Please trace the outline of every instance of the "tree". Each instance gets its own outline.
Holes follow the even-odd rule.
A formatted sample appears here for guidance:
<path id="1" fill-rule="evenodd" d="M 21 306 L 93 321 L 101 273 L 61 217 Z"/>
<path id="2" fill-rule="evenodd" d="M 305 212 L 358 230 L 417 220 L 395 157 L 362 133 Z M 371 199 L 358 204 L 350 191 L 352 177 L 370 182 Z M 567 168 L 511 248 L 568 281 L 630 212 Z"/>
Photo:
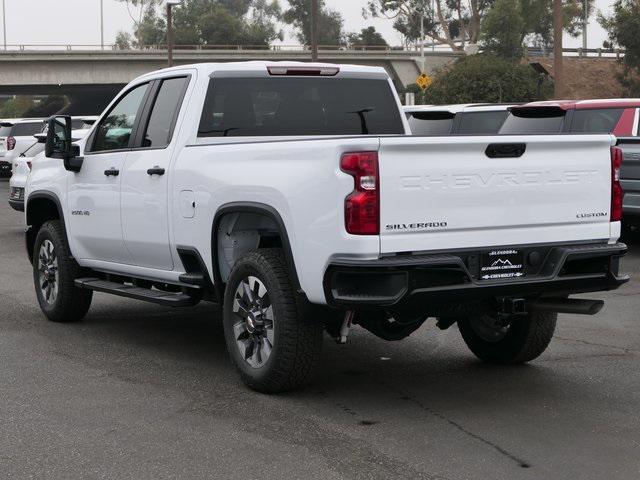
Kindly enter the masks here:
<path id="1" fill-rule="evenodd" d="M 484 54 L 463 57 L 451 66 L 437 73 L 432 84 L 427 90 L 424 97 L 424 103 L 440 104 L 514 102 L 527 102 L 549 98 L 553 91 L 551 83 L 546 81 L 542 86 L 540 99 L 538 95 L 538 85 L 539 77 L 530 66 L 513 62 L 510 60 Z"/>
<path id="2" fill-rule="evenodd" d="M 276 23 L 281 15 L 279 3 L 275 0 L 185 0 L 179 7 L 174 10 L 174 35 L 176 44 L 191 45 L 241 45 L 266 46 L 278 38 L 282 38 L 282 34 Z"/>
<path id="3" fill-rule="evenodd" d="M 515 0 L 497 0 L 487 14 L 482 23 L 482 32 L 481 37 L 483 45 L 483 50 L 487 53 L 500 57 L 508 59 L 520 59 L 523 54 L 523 43 L 526 25 L 522 14 L 520 1 Z"/>
<path id="4" fill-rule="evenodd" d="M 344 21 L 340 13 L 330 9 L 325 6 L 324 0 L 318 0 L 318 6 L 319 10 L 318 15 L 318 41 L 319 45 L 335 46 L 344 44 L 345 40 L 343 30 Z M 289 9 L 285 10 L 282 18 L 286 23 L 291 25 L 297 30 L 296 35 L 299 41 L 305 45 L 311 45 L 311 0 L 289 0 Z"/>
<path id="5" fill-rule="evenodd" d="M 386 47 L 388 45 L 384 38 L 380 33 L 376 31 L 375 27 L 371 26 L 370 27 L 362 29 L 360 33 L 351 33 L 347 36 L 348 44 L 353 47 Z"/>
<path id="6" fill-rule="evenodd" d="M 139 45 L 145 45 L 144 41 L 147 38 L 138 38 L 138 31 L 144 36 L 144 32 L 148 29 L 150 23 L 155 23 L 156 11 L 156 7 L 162 3 L 162 0 L 117 0 L 120 2 L 125 4 L 129 15 L 134 25 L 133 24 L 134 37 L 136 38 L 135 42 L 130 41 L 129 44 L 132 45 L 136 43 Z M 124 37 L 120 35 L 120 41 L 124 42 Z M 142 25 L 144 21 L 147 25 Z M 145 43 L 149 45 L 153 43 Z"/>
<path id="7" fill-rule="evenodd" d="M 32 117 L 46 117 L 54 114 L 62 110 L 69 103 L 66 96 L 58 95 L 50 95 L 45 97 L 25 95 L 18 95 L 4 102 L 0 107 L 0 117 L 9 118 Z"/>
<path id="8" fill-rule="evenodd" d="M 485 13 L 494 0 L 369 0 L 365 12 L 375 17 L 383 16 L 395 19 L 394 26 L 405 38 L 406 43 L 414 43 L 420 39 L 420 17 L 424 15 L 426 37 L 431 38 L 434 42 L 446 44 L 453 50 L 463 50 L 468 43 L 477 43 L 479 39 L 481 21 Z"/>
<path id="9" fill-rule="evenodd" d="M 114 44 L 114 47 L 119 50 L 128 50 L 132 48 L 133 40 L 131 34 L 122 30 L 117 33 Z"/>
<path id="10" fill-rule="evenodd" d="M 625 54 L 623 60 L 624 69 L 618 80 L 627 90 L 629 96 L 640 96 L 640 34 L 640 2 L 636 0 L 618 0 L 614 3 L 612 15 L 607 17 L 600 13 L 598 19 L 603 28 L 608 31 L 609 41 L 607 47 L 621 47 L 625 49 Z"/>
<path id="11" fill-rule="evenodd" d="M 382 16 L 394 19 L 394 28 L 404 36 L 406 44 L 416 44 L 420 39 L 420 17 L 424 14 L 426 36 L 435 42 L 447 45 L 454 50 L 461 51 L 469 44 L 477 44 L 481 39 L 486 43 L 489 37 L 483 33 L 489 13 L 493 16 L 493 24 L 500 23 L 506 17 L 516 21 L 518 27 L 522 28 L 521 36 L 523 42 L 537 46 L 549 47 L 553 41 L 552 2 L 548 0 L 513 0 L 496 4 L 497 0 L 369 0 L 364 15 Z M 580 35 L 582 29 L 584 0 L 564 0 L 565 31 L 574 36 Z M 509 29 L 513 35 L 509 40 L 512 46 L 515 38 L 515 28 L 510 24 Z M 587 0 L 588 8 L 591 13 L 594 0 Z M 507 39 L 502 35 L 498 42 L 502 42 Z M 506 8 L 509 12 L 502 12 Z"/>
<path id="12" fill-rule="evenodd" d="M 166 43 L 166 31 L 167 27 L 165 19 L 162 18 L 156 13 L 155 6 L 150 4 L 147 7 L 141 20 L 137 25 L 134 31 L 135 45 L 138 48 L 143 48 L 146 46 L 152 46 Z"/>
<path id="13" fill-rule="evenodd" d="M 275 40 L 282 37 L 282 32 L 276 27 L 282 11 L 277 0 L 186 0 L 173 10 L 174 38 L 176 45 L 242 45 L 267 46 Z M 127 4 L 128 11 L 134 23 L 133 38 L 125 32 L 119 32 L 116 41 L 116 48 L 142 48 L 146 45 L 157 45 L 166 43 L 166 21 L 164 11 L 159 12 L 159 6 L 163 0 L 118 0 Z"/>
<path id="14" fill-rule="evenodd" d="M 553 1 L 547 0 L 514 0 L 520 4 L 521 13 L 525 23 L 525 28 L 524 32 L 527 42 L 531 45 L 550 49 L 553 45 Z M 584 18 L 584 0 L 563 0 L 563 20 L 565 32 L 574 37 L 578 37 L 582 33 Z M 594 0 L 587 0 L 587 12 L 590 17 L 593 11 Z"/>

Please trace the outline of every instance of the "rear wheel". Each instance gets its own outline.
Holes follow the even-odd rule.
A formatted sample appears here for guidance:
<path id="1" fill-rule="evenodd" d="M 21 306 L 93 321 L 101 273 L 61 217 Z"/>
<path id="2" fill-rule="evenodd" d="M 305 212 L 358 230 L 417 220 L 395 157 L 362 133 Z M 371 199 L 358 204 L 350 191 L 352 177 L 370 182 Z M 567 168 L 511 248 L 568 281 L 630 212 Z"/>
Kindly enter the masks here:
<path id="1" fill-rule="evenodd" d="M 252 389 L 266 393 L 276 393 L 294 389 L 307 383 L 318 360 L 322 342 L 323 324 L 306 315 L 304 305 L 298 300 L 291 284 L 285 259 L 280 249 L 263 249 L 243 255 L 235 264 L 230 275 L 225 292 L 223 321 L 226 341 L 230 357 L 245 383 Z"/>
<path id="2" fill-rule="evenodd" d="M 546 350 L 554 334 L 557 318 L 557 313 L 540 312 L 532 312 L 526 315 L 514 317 L 508 322 L 504 322 L 495 315 L 485 315 L 465 318 L 458 320 L 459 329 L 466 344 L 475 355 L 482 360 L 490 363 L 511 364 L 525 363 L 538 357 Z"/>
<path id="3" fill-rule="evenodd" d="M 43 312 L 49 320 L 57 322 L 73 322 L 83 319 L 90 307 L 92 299 L 92 291 L 80 289 L 75 286 L 75 280 L 79 275 L 80 268 L 72 257 L 67 243 L 65 229 L 59 220 L 45 222 L 38 232 L 35 243 L 33 257 L 33 274 L 36 293 L 39 304 Z"/>

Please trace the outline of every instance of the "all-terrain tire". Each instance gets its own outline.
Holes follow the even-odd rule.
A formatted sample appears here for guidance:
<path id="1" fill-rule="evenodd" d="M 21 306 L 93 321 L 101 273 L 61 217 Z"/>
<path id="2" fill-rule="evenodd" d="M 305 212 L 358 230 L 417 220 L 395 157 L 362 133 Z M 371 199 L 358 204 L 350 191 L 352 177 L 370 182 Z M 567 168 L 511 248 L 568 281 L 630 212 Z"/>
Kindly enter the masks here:
<path id="1" fill-rule="evenodd" d="M 82 320 L 90 308 L 93 291 L 77 288 L 74 282 L 80 275 L 80 268 L 71 255 L 67 241 L 66 234 L 63 224 L 59 220 L 54 220 L 43 223 L 36 237 L 32 262 L 33 270 L 34 284 L 38 301 L 43 312 L 48 319 L 55 322 L 74 322 Z M 51 289 L 47 298 L 47 289 L 43 287 L 42 271 L 44 267 L 42 245 L 51 248 L 51 257 L 46 258 L 53 258 L 51 265 L 55 264 L 55 268 L 51 268 L 46 272 L 56 278 L 54 282 L 58 284 L 55 293 Z"/>
<path id="2" fill-rule="evenodd" d="M 254 390 L 265 393 L 277 393 L 296 389 L 308 383 L 319 358 L 322 344 L 323 324 L 307 314 L 305 304 L 295 292 L 291 282 L 289 270 L 282 249 L 260 249 L 243 255 L 234 265 L 227 283 L 224 300 L 223 313 L 223 320 L 226 343 L 230 357 L 245 384 Z M 238 302 L 246 302 L 246 299 L 238 298 L 238 288 L 242 293 L 243 281 L 247 284 L 247 279 L 256 286 L 256 278 L 267 293 L 261 298 L 264 302 L 263 306 L 270 305 L 272 309 L 268 316 L 272 316 L 272 320 L 268 320 L 272 327 L 272 342 L 266 361 L 261 354 L 262 365 L 252 357 L 254 365 L 250 364 L 247 357 L 255 347 L 256 342 L 262 344 L 251 323 L 247 325 L 243 324 L 245 308 L 240 309 Z M 250 336 L 254 346 L 249 349 L 239 343 Z M 252 330 L 243 332 L 242 328 Z"/>
<path id="3" fill-rule="evenodd" d="M 539 312 L 531 312 L 525 316 L 514 318 L 508 330 L 501 338 L 490 341 L 479 334 L 478 329 L 474 327 L 473 322 L 482 321 L 477 317 L 469 317 L 458 320 L 458 327 L 465 342 L 471 351 L 479 358 L 485 362 L 503 364 L 517 364 L 529 362 L 542 354 L 548 346 L 554 334 L 557 318 L 557 313 Z"/>

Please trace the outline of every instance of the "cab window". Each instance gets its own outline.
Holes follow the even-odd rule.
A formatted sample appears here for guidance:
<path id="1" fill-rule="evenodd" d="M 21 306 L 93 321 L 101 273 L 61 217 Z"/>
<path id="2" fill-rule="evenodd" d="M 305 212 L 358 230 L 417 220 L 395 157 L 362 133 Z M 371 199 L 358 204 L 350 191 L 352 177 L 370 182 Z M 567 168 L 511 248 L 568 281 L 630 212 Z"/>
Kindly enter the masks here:
<path id="1" fill-rule="evenodd" d="M 610 109 L 579 109 L 575 111 L 571 127 L 571 133 L 611 133 L 615 128 L 624 110 L 620 109 L 608 108 Z"/>
<path id="2" fill-rule="evenodd" d="M 292 77 L 285 76 L 262 78 L 222 78 L 211 80 L 207 93 L 197 137 L 260 136 L 366 135 L 404 134 L 404 127 L 393 92 L 387 80 L 322 77 Z"/>
<path id="3" fill-rule="evenodd" d="M 122 97 L 102 120 L 96 129 L 95 138 L 91 152 L 118 150 L 129 148 L 132 140 L 132 133 L 135 122 L 142 109 L 144 100 L 149 84 L 143 84 L 132 89 Z"/>
<path id="4" fill-rule="evenodd" d="M 189 80 L 187 77 L 179 77 L 163 80 L 158 92 L 146 129 L 142 144 L 142 148 L 163 148 L 169 145 L 172 137 L 175 124 Z"/>

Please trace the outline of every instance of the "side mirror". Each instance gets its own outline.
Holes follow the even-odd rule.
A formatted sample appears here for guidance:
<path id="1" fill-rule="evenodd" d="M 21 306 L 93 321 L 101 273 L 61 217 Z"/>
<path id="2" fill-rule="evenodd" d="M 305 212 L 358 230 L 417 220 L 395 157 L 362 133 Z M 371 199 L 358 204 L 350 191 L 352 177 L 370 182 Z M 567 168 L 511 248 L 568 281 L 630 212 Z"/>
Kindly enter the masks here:
<path id="1" fill-rule="evenodd" d="M 65 168 L 69 171 L 79 172 L 82 166 L 83 158 L 79 156 L 79 147 L 72 144 L 72 122 L 70 116 L 53 116 L 48 119 L 47 123 L 48 129 L 45 144 L 45 156 L 49 158 L 54 158 L 63 159 Z"/>

